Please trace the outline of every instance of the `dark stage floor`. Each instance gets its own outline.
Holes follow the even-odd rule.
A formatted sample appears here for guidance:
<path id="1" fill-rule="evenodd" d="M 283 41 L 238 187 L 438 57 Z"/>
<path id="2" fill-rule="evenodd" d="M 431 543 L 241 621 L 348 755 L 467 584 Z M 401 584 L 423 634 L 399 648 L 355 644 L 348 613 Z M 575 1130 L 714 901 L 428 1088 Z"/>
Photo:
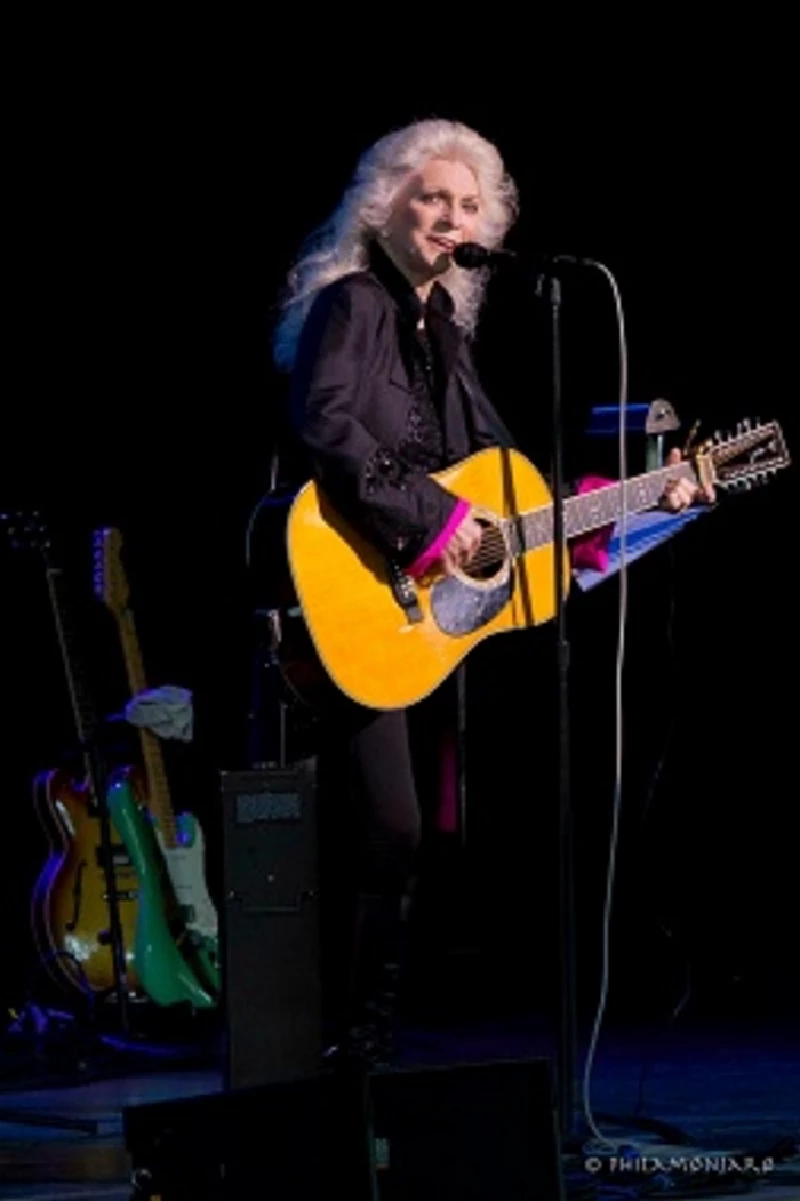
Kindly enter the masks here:
<path id="1" fill-rule="evenodd" d="M 695 1020 L 673 1025 L 606 1028 L 595 1059 L 590 1099 L 593 1118 L 604 1137 L 625 1142 L 649 1155 L 762 1154 L 778 1149 L 775 1166 L 745 1191 L 742 1178 L 728 1173 L 729 1188 L 712 1194 L 718 1197 L 743 1196 L 800 1201 L 800 1159 L 787 1146 L 800 1138 L 800 1019 L 776 1022 L 756 1021 L 716 1022 Z M 130 1198 L 129 1169 L 122 1129 L 122 1112 L 127 1106 L 220 1091 L 220 1073 L 211 1065 L 191 1070 L 158 1070 L 97 1080 L 77 1086 L 17 1089 L 0 1093 L 0 1197 L 2 1201 L 95 1198 L 119 1201 Z M 417 1066 L 554 1056 L 554 1034 L 533 1018 L 435 1027 L 405 1027 L 400 1041 L 403 1065 Z M 596 1187 L 596 1198 L 656 1196 L 645 1175 L 626 1175 L 612 1191 L 604 1185 Z M 571 1188 L 582 1168 L 577 1159 L 565 1159 L 565 1175 Z M 71 1130 L 46 1125 L 64 1118 L 73 1123 Z M 636 1115 L 641 1121 L 634 1126 L 627 1115 Z"/>

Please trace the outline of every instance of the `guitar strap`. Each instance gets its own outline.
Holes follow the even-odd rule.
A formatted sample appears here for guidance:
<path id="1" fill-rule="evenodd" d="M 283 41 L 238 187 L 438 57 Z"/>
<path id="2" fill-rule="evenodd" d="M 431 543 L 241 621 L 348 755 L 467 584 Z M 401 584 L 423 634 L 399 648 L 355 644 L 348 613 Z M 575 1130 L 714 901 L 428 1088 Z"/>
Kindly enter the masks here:
<path id="1" fill-rule="evenodd" d="M 500 447 L 516 449 L 515 440 L 495 409 L 488 401 L 484 393 L 462 361 L 457 361 L 455 365 L 455 374 L 460 393 L 464 420 L 468 435 L 470 448 L 488 445 L 487 435 Z M 466 457 L 470 450 L 466 448 L 462 457 Z"/>

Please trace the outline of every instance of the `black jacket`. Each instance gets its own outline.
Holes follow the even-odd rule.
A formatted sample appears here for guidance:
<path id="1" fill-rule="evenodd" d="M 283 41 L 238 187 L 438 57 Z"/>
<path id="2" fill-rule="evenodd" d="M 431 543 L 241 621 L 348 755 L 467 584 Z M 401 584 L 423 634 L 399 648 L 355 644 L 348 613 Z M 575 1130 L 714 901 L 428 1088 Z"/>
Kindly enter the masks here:
<path id="1" fill-rule="evenodd" d="M 434 284 L 424 312 L 440 380 L 441 413 L 433 405 L 420 360 L 416 327 L 424 309 L 414 290 L 377 245 L 371 251 L 369 270 L 345 276 L 320 291 L 302 329 L 290 391 L 290 426 L 307 453 L 310 470 L 335 507 L 358 532 L 401 567 L 411 564 L 444 527 L 458 499 L 430 478 L 430 474 L 487 446 L 514 444 L 509 433 L 481 389 L 467 339 L 452 321 L 452 301 L 444 287 Z"/>

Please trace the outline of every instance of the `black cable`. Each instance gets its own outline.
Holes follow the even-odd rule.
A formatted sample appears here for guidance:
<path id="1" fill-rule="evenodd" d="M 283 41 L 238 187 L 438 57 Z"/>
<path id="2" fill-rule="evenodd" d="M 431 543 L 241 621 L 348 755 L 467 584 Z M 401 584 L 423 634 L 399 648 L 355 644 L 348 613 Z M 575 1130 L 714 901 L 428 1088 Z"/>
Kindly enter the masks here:
<path id="1" fill-rule="evenodd" d="M 87 999 L 91 1022 L 96 1018 L 96 999 L 83 966 L 74 954 L 64 949 L 57 949 L 40 959 L 36 967 L 30 975 L 24 992 L 23 1011 L 34 1003 L 33 992 L 36 984 L 42 973 L 53 960 L 61 958 L 71 962 L 76 971 L 80 981 L 81 989 Z"/>

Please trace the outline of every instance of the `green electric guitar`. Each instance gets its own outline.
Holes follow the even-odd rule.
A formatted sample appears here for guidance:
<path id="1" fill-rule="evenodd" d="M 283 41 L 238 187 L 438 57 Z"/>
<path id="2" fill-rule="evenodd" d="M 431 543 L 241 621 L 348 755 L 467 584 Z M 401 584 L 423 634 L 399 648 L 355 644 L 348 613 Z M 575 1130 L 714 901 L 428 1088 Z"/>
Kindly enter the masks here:
<path id="1" fill-rule="evenodd" d="M 147 729 L 138 729 L 144 770 L 126 770 L 115 777 L 109 790 L 108 806 L 139 877 L 139 906 L 136 933 L 136 960 L 145 992 L 160 1006 L 188 1002 L 197 1009 L 216 1006 L 220 992 L 217 912 L 206 885 L 204 838 L 199 821 L 189 812 L 175 816 L 171 800 L 169 783 L 158 735 Z M 122 536 L 116 528 L 95 531 L 95 594 L 116 619 L 131 696 L 145 692 L 147 685 L 122 556 Z M 139 798 L 141 805 L 131 805 L 131 798 Z"/>

